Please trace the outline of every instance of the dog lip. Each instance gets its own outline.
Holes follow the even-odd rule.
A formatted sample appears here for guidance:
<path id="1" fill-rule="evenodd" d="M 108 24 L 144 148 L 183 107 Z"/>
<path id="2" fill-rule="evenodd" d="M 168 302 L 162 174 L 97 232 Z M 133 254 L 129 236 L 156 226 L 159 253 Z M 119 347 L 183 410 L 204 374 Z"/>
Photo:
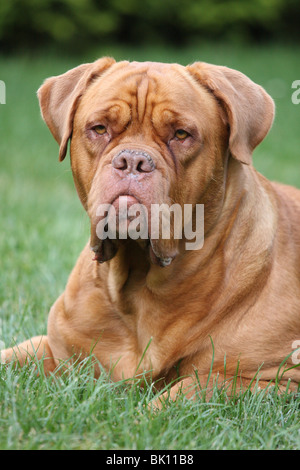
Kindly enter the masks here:
<path id="1" fill-rule="evenodd" d="M 176 255 L 170 257 L 164 257 L 156 252 L 153 246 L 152 240 L 150 238 L 150 244 L 149 248 L 150 260 L 151 260 L 153 264 L 158 265 L 161 267 L 166 267 L 170 265 L 174 259 Z"/>
<path id="2" fill-rule="evenodd" d="M 102 243 L 99 243 L 99 244 L 92 246 L 90 246 L 91 251 L 93 251 L 95 253 L 99 252 L 99 251 L 101 247 Z"/>
<path id="3" fill-rule="evenodd" d="M 135 192 L 128 190 L 130 189 L 126 189 L 117 194 L 115 193 L 114 195 L 110 200 L 109 204 L 113 205 L 120 197 L 127 197 L 130 204 L 131 206 L 131 201 L 132 203 L 134 198 L 135 202 L 135 203 L 142 204 L 143 204 L 140 200 L 140 199 L 135 193 Z"/>
<path id="4" fill-rule="evenodd" d="M 139 205 L 140 203 L 137 197 L 131 194 L 120 194 L 113 200 L 112 204 L 114 204 L 117 202 L 119 202 L 126 198 L 126 203 L 130 205 L 138 203 Z"/>

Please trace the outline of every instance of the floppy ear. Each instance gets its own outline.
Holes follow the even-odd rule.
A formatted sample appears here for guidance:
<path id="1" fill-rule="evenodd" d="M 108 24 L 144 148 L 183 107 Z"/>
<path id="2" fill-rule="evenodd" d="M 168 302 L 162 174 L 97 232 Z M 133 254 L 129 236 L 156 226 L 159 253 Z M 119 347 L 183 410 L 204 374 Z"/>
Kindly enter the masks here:
<path id="1" fill-rule="evenodd" d="M 59 157 L 60 162 L 65 158 L 67 150 L 68 141 L 72 133 L 74 115 L 80 98 L 93 79 L 99 76 L 116 61 L 111 58 L 105 57 L 94 62 L 81 65 L 59 76 L 51 77 L 45 80 L 44 84 L 38 89 L 38 95 L 42 116 L 55 139 L 60 144 Z"/>
<path id="2" fill-rule="evenodd" d="M 211 91 L 223 107 L 225 111 L 230 129 L 229 148 L 233 157 L 245 164 L 251 164 L 252 160 L 252 153 L 256 146 L 264 139 L 272 125 L 274 117 L 275 106 L 272 99 L 261 86 L 257 85 L 242 73 L 226 67 L 213 65 L 201 62 L 197 62 L 186 67 L 190 74 L 202 85 Z"/>

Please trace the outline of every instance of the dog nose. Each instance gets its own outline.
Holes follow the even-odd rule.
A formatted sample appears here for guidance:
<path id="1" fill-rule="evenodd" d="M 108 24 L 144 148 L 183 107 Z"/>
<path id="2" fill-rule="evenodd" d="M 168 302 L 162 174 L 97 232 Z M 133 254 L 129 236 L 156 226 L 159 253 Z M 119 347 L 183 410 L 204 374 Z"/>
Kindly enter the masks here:
<path id="1" fill-rule="evenodd" d="M 154 162 L 152 158 L 147 152 L 135 150 L 122 150 L 113 158 L 112 163 L 113 168 L 123 171 L 126 173 L 136 174 L 145 173 L 149 173 L 155 170 L 155 166 Z"/>

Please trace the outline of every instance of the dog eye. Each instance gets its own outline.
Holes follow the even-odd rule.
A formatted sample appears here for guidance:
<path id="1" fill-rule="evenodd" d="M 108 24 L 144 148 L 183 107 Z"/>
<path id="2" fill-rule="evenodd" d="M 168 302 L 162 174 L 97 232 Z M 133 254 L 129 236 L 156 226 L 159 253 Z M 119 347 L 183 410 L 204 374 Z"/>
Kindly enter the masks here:
<path id="1" fill-rule="evenodd" d="M 182 140 L 182 141 L 186 139 L 189 135 L 189 133 L 183 129 L 179 129 L 175 132 L 175 136 L 178 140 Z"/>
<path id="2" fill-rule="evenodd" d="M 107 131 L 105 126 L 101 125 L 96 125 L 98 126 L 93 127 L 93 130 L 99 135 L 104 135 Z"/>

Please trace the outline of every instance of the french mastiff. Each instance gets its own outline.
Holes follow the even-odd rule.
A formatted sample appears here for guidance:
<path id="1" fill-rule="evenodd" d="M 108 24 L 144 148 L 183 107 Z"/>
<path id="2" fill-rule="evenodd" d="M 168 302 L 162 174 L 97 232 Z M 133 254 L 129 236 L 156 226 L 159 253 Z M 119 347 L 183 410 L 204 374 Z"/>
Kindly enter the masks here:
<path id="1" fill-rule="evenodd" d="M 77 192 L 91 223 L 91 238 L 83 250 L 70 276 L 65 290 L 50 309 L 47 336 L 39 336 L 2 352 L 2 361 L 18 360 L 22 365 L 32 356 L 43 359 L 46 372 L 54 371 L 61 360 L 82 358 L 92 353 L 116 381 L 148 372 L 154 382 L 174 383 L 170 396 L 175 397 L 179 390 L 194 392 L 195 378 L 204 387 L 209 380 L 228 381 L 238 372 L 237 387 L 249 384 L 259 371 L 260 385 L 264 387 L 277 380 L 296 388 L 300 381 L 300 368 L 294 367 L 299 362 L 296 348 L 300 343 L 300 190 L 268 181 L 252 166 L 252 152 L 268 133 L 274 117 L 274 102 L 264 90 L 240 72 L 224 67 L 200 62 L 187 66 L 160 63 L 116 62 L 111 58 L 101 58 L 93 63 L 83 64 L 59 76 L 47 79 L 38 91 L 42 116 L 59 145 L 59 159 L 64 160 L 70 140 L 71 165 Z M 145 238 L 101 237 L 97 228 L 102 219 L 98 208 L 109 204 L 120 216 L 120 206 L 126 199 L 129 209 L 135 202 L 145 207 L 151 227 L 151 206 L 156 205 L 191 207 L 194 228 L 197 205 L 204 205 L 204 242 L 200 249 L 188 249 L 183 223 L 181 239 L 174 236 L 174 226 L 169 238 L 151 238 L 150 230 Z M 283 376 L 278 371 L 282 362 L 287 370 Z M 101 367 L 95 366 L 95 376 L 99 375 Z"/>

